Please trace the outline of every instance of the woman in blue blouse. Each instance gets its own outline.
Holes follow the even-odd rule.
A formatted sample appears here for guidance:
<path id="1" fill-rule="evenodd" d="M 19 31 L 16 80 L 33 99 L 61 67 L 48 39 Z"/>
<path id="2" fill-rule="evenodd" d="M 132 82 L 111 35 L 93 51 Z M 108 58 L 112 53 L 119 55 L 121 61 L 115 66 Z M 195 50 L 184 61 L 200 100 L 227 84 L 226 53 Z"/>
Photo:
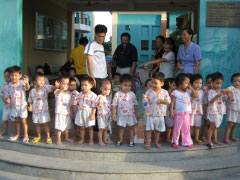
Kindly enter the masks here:
<path id="1" fill-rule="evenodd" d="M 184 29 L 181 35 L 182 40 L 184 43 L 179 48 L 177 58 L 178 62 L 177 63 L 177 69 L 181 71 L 177 73 L 185 73 L 194 74 L 198 73 L 200 66 L 200 62 L 202 58 L 201 51 L 199 45 L 196 44 L 192 42 L 193 35 L 193 31 L 194 30 L 186 28 L 188 29 Z"/>

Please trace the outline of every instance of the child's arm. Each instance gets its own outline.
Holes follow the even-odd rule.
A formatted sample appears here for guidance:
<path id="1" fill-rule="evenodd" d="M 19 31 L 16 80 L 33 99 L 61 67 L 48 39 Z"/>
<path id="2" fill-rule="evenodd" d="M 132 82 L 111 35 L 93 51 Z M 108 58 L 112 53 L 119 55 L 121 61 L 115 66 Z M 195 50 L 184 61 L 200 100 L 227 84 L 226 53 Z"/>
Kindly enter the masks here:
<path id="1" fill-rule="evenodd" d="M 95 106 L 93 109 L 92 107 L 92 112 L 90 117 L 90 121 L 95 120 L 96 108 Z"/>
<path id="2" fill-rule="evenodd" d="M 198 96 L 197 92 L 189 83 L 188 89 L 192 92 L 191 95 L 192 98 L 197 98 Z"/>
<path id="3" fill-rule="evenodd" d="M 32 103 L 29 103 L 28 110 L 30 112 L 32 112 L 33 108 L 32 110 Z"/>
<path id="4" fill-rule="evenodd" d="M 116 106 L 112 106 L 112 120 L 115 121 L 116 121 Z"/>
<path id="5" fill-rule="evenodd" d="M 216 100 L 222 96 L 222 94 L 218 94 L 208 102 L 210 103 L 208 104 L 212 105 Z"/>
<path id="6" fill-rule="evenodd" d="M 172 95 L 171 97 L 170 110 L 170 118 L 174 118 L 174 106 L 176 99 L 176 97 Z"/>
<path id="7" fill-rule="evenodd" d="M 30 89 L 29 78 L 26 74 L 25 76 L 24 74 L 23 81 L 26 85 L 26 90 L 28 91 Z"/>

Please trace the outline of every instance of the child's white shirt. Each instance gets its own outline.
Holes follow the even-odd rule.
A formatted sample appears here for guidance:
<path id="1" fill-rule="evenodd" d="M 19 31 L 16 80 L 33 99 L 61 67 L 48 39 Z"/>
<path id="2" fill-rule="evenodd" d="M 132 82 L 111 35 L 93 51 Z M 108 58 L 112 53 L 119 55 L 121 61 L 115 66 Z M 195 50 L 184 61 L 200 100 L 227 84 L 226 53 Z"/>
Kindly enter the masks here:
<path id="1" fill-rule="evenodd" d="M 58 114 L 66 115 L 70 115 L 70 106 L 72 105 L 71 102 L 71 93 L 69 91 L 65 92 L 62 92 L 58 94 L 58 96 L 55 95 L 61 90 L 59 89 L 58 89 L 54 91 L 55 97 L 55 113 Z"/>
<path id="2" fill-rule="evenodd" d="M 235 86 L 230 86 L 228 89 L 230 90 L 231 96 L 231 101 L 229 103 L 228 109 L 231 110 L 240 112 L 240 90 L 234 87 Z"/>
<path id="3" fill-rule="evenodd" d="M 0 91 L 0 96 L 6 99 L 8 97 L 9 85 L 7 84 L 3 84 Z M 5 109 L 11 109 L 11 104 L 7 104 L 3 103 Z"/>
<path id="4" fill-rule="evenodd" d="M 101 117 L 105 115 L 110 115 L 111 113 L 111 101 L 110 97 L 106 98 L 108 97 L 102 95 L 98 95 L 97 99 L 96 100 L 97 109 L 98 109 L 97 113 L 97 117 Z"/>
<path id="5" fill-rule="evenodd" d="M 91 91 L 90 93 L 86 94 L 85 94 L 82 92 L 80 92 L 76 98 L 76 99 L 78 103 L 78 108 L 81 109 L 87 109 L 94 108 L 96 107 L 96 103 L 97 95 Z"/>
<path id="6" fill-rule="evenodd" d="M 223 95 L 217 99 L 217 100 L 213 102 L 215 103 L 210 104 L 210 101 L 217 95 L 222 91 L 220 90 L 217 91 L 212 89 L 208 91 L 208 114 L 226 114 L 226 105 L 225 101 L 227 100 L 227 96 L 225 95 Z"/>
<path id="7" fill-rule="evenodd" d="M 191 92 L 187 90 L 188 91 L 182 92 L 178 90 L 174 90 L 171 95 L 175 97 L 176 98 L 175 102 L 174 111 L 176 113 L 190 113 L 192 112 L 191 103 Z"/>
<path id="8" fill-rule="evenodd" d="M 197 98 L 191 98 L 192 114 L 203 114 L 203 105 L 205 101 L 204 98 L 205 100 L 205 95 L 203 91 L 200 89 L 197 94 Z"/>

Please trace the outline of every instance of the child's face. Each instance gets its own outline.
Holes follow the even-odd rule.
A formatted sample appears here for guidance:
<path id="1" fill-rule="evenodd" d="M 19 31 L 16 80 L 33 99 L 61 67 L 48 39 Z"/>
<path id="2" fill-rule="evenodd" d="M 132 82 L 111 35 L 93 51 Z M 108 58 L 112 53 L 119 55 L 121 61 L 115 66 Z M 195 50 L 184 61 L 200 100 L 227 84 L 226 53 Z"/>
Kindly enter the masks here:
<path id="1" fill-rule="evenodd" d="M 120 77 L 118 76 L 114 76 L 114 84 L 120 84 Z"/>
<path id="2" fill-rule="evenodd" d="M 81 90 L 85 93 L 91 91 L 92 86 L 93 88 L 92 84 L 87 81 L 82 81 L 81 84 Z"/>
<path id="3" fill-rule="evenodd" d="M 212 82 L 211 78 L 208 78 L 206 81 L 206 86 L 209 88 L 207 89 L 212 89 Z"/>
<path id="4" fill-rule="evenodd" d="M 106 83 L 104 84 L 100 87 L 100 88 L 102 95 L 107 96 L 110 94 L 111 90 L 111 84 L 107 83 Z"/>
<path id="5" fill-rule="evenodd" d="M 73 91 L 77 89 L 77 83 L 75 81 L 71 81 L 69 84 L 69 91 Z"/>
<path id="6" fill-rule="evenodd" d="M 196 90 L 200 90 L 202 86 L 202 79 L 197 79 L 199 80 L 195 80 L 193 83 L 193 88 Z"/>
<path id="7" fill-rule="evenodd" d="M 215 79 L 217 80 L 213 81 L 212 86 L 213 84 L 213 89 L 216 90 L 220 89 L 222 86 L 223 80 L 221 79 Z"/>
<path id="8" fill-rule="evenodd" d="M 174 82 L 170 83 L 169 84 L 169 89 L 171 90 L 175 90 L 176 88 L 176 83 Z"/>
<path id="9" fill-rule="evenodd" d="M 164 51 L 167 52 L 171 51 L 172 49 L 172 45 L 165 43 L 164 42 L 163 48 L 164 46 Z"/>
<path id="10" fill-rule="evenodd" d="M 36 70 L 36 72 L 40 72 L 40 73 L 44 74 L 44 70 L 41 68 L 40 68 Z"/>
<path id="11" fill-rule="evenodd" d="M 145 88 L 146 91 L 152 88 L 152 81 L 148 81 L 147 86 Z"/>
<path id="12" fill-rule="evenodd" d="M 233 86 L 238 89 L 240 89 L 240 76 L 237 76 L 233 78 Z"/>
<path id="13" fill-rule="evenodd" d="M 9 72 L 5 72 L 4 74 L 4 78 L 7 83 L 11 82 L 10 76 Z"/>
<path id="14" fill-rule="evenodd" d="M 125 93 L 130 92 L 131 88 L 131 82 L 129 81 L 125 81 L 127 82 L 122 82 L 120 85 L 121 91 Z"/>
<path id="15" fill-rule="evenodd" d="M 69 73 L 70 78 L 71 77 L 75 77 L 75 71 L 74 70 L 70 70 Z"/>
<path id="16" fill-rule="evenodd" d="M 11 82 L 15 83 L 19 82 L 20 79 L 22 75 L 18 72 L 12 72 L 14 73 L 10 73 L 10 76 Z"/>
<path id="17" fill-rule="evenodd" d="M 34 82 L 35 84 L 38 88 L 42 88 L 44 86 L 45 82 L 45 78 L 42 76 L 38 76 Z"/>
<path id="18" fill-rule="evenodd" d="M 154 79 L 153 77 L 152 82 L 152 87 L 154 91 L 158 90 L 162 90 L 161 89 L 164 84 L 165 83 L 161 81 L 158 79 Z"/>
<path id="19" fill-rule="evenodd" d="M 62 90 L 67 91 L 69 86 L 69 80 L 67 77 L 66 79 L 62 79 L 60 82 L 60 90 Z"/>
<path id="20" fill-rule="evenodd" d="M 190 79 L 189 78 L 185 78 L 181 85 L 180 84 L 180 89 L 181 89 L 185 91 L 188 87 L 190 83 Z"/>

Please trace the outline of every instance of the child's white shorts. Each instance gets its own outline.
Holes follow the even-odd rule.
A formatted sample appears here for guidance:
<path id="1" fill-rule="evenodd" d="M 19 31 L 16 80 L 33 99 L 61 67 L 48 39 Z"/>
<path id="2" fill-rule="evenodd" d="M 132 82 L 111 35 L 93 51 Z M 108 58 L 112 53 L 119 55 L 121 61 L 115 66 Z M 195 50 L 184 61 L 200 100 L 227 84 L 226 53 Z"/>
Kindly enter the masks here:
<path id="1" fill-rule="evenodd" d="M 104 115 L 100 117 L 97 117 L 98 124 L 98 128 L 101 129 L 109 128 L 111 121 L 111 117 L 108 113 L 107 115 Z"/>
<path id="2" fill-rule="evenodd" d="M 198 127 L 200 127 L 201 126 L 202 116 L 201 114 L 192 114 L 191 117 L 191 126 Z"/>
<path id="3" fill-rule="evenodd" d="M 79 109 L 76 115 L 75 122 L 75 124 L 79 126 L 83 126 L 87 128 L 87 127 L 94 126 L 95 126 L 95 118 L 94 120 L 90 120 L 91 115 L 92 113 L 92 109 L 88 108 L 90 109 Z"/>
<path id="4" fill-rule="evenodd" d="M 5 108 L 3 109 L 2 120 L 3 122 L 11 120 L 11 109 L 9 108 Z M 14 118 L 13 120 L 15 120 Z"/>
<path id="5" fill-rule="evenodd" d="M 11 116 L 10 114 L 11 120 L 20 119 L 18 118 L 23 119 L 24 119 L 28 117 L 28 115 L 27 106 L 22 106 L 24 107 L 12 108 L 11 111 Z"/>
<path id="6" fill-rule="evenodd" d="M 133 125 L 137 124 L 137 120 L 135 116 L 136 115 L 119 115 L 117 118 L 117 125 L 122 127 L 131 126 L 135 126 Z"/>
<path id="7" fill-rule="evenodd" d="M 50 115 L 48 110 L 47 112 L 43 112 L 35 113 L 32 114 L 33 123 L 40 123 L 38 124 L 46 123 L 50 121 Z"/>
<path id="8" fill-rule="evenodd" d="M 167 127 L 173 127 L 174 125 L 174 119 L 169 117 L 170 116 L 166 116 L 164 117 L 165 119 L 165 123 Z"/>
<path id="9" fill-rule="evenodd" d="M 214 122 L 217 129 L 218 128 L 219 128 L 222 122 L 223 118 L 223 114 L 208 114 L 208 117 L 206 118 L 208 118 L 210 122 Z"/>
<path id="10" fill-rule="evenodd" d="M 146 129 L 146 131 L 156 130 L 160 132 L 162 132 L 166 131 L 165 125 L 164 116 L 159 116 L 161 117 L 155 116 L 147 116 Z"/>
<path id="11" fill-rule="evenodd" d="M 64 131 L 67 129 L 70 129 L 71 127 L 71 120 L 69 115 L 55 114 L 55 129 L 59 130 Z"/>
<path id="12" fill-rule="evenodd" d="M 235 123 L 240 123 L 240 112 L 231 110 L 228 110 L 227 115 L 227 121 Z"/>

